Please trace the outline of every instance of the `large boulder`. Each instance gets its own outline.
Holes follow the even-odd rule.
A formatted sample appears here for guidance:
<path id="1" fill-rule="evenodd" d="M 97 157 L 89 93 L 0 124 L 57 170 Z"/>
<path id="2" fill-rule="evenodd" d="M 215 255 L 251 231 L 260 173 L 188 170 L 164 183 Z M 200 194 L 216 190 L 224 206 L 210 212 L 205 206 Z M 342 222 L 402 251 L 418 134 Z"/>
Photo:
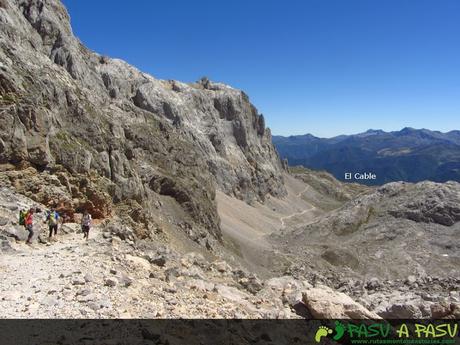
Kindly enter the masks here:
<path id="1" fill-rule="evenodd" d="M 4 228 L 3 232 L 8 236 L 15 238 L 16 240 L 23 241 L 27 240 L 29 232 L 25 230 L 26 229 L 22 226 L 12 226 L 12 225 Z"/>
<path id="2" fill-rule="evenodd" d="M 398 303 L 389 306 L 386 311 L 379 314 L 383 317 L 389 319 L 418 319 L 422 318 L 422 312 L 418 306 L 412 303 Z"/>
<path id="3" fill-rule="evenodd" d="M 302 294 L 304 303 L 314 318 L 323 319 L 380 319 L 381 317 L 375 313 L 368 310 L 348 296 L 340 292 L 335 291 L 326 286 L 320 285 L 319 286 L 305 290 Z"/>

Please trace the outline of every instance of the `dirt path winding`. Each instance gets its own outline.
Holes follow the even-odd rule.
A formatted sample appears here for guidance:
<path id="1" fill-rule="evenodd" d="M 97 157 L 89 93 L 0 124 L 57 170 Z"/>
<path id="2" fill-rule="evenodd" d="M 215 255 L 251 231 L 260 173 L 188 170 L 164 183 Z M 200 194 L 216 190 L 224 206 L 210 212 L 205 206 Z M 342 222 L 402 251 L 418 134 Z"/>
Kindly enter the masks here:
<path id="1" fill-rule="evenodd" d="M 280 230 L 284 230 L 286 227 L 286 223 L 284 222 L 288 219 L 298 216 L 300 216 L 308 212 L 313 211 L 317 208 L 311 204 L 311 207 L 303 210 L 299 212 L 293 213 L 287 216 L 281 217 L 280 216 L 281 228 Z M 296 193 L 296 197 L 301 197 L 303 193 L 304 193 L 308 190 L 309 186 L 306 186 L 302 191 L 297 194 Z"/>
<path id="2" fill-rule="evenodd" d="M 70 234 L 59 234 L 56 241 L 52 241 L 48 244 L 40 244 L 35 241 L 30 247 L 22 242 L 14 244 L 15 252 L 0 256 L 0 274 L 5 278 L 0 281 L 0 293 L 1 297 L 0 306 L 5 312 L 4 317 L 42 317 L 46 318 L 65 315 L 67 317 L 81 317 L 82 304 L 75 300 L 75 296 L 80 286 L 88 285 L 84 278 L 85 274 L 87 279 L 92 276 L 105 274 L 106 267 L 97 258 L 105 254 L 106 248 L 100 244 L 102 239 L 99 231 L 93 231 L 88 242 L 84 241 L 81 234 L 74 233 Z M 108 307 L 112 304 L 105 296 L 103 301 Z M 63 313 L 59 310 L 63 307 L 67 311 Z"/>

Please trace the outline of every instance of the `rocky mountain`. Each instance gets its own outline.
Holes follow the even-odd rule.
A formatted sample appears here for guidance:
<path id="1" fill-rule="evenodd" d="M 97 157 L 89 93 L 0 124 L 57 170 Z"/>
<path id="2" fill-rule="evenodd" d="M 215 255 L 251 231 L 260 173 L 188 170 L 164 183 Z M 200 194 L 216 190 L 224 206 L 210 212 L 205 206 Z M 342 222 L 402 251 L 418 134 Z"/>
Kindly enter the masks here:
<path id="1" fill-rule="evenodd" d="M 355 183 L 343 183 L 327 172 L 282 166 L 263 118 L 242 91 L 204 78 L 195 83 L 159 80 L 123 62 L 89 51 L 72 33 L 68 13 L 59 0 L 0 0 L 0 271 L 0 305 L 6 317 L 121 318 L 125 317 L 204 318 L 300 318 L 458 317 L 460 313 L 458 239 L 460 190 L 458 182 L 393 183 L 377 188 Z M 407 154 L 390 145 L 395 133 L 370 132 L 358 136 L 331 138 L 326 145 L 319 138 L 306 137 L 307 141 L 318 142 L 311 155 L 325 154 L 336 145 L 366 141 L 385 158 Z M 32 207 L 45 210 L 55 205 L 63 217 L 57 238 L 48 238 L 41 213 L 37 214 L 33 246 L 23 244 L 28 233 L 18 223 L 18 210 Z M 459 145 L 456 132 L 445 134 L 419 132 L 419 144 L 407 150 L 435 150 L 429 142 L 433 141 L 446 148 L 447 135 L 453 148 Z M 95 218 L 89 241 L 83 241 L 79 224 L 85 209 Z M 373 137 L 390 136 L 384 149 L 371 145 Z M 416 134 L 400 134 L 401 140 L 409 146 Z M 451 161 L 451 152 L 436 158 Z M 351 156 L 356 145 L 347 149 Z"/>
<path id="2" fill-rule="evenodd" d="M 159 225 L 160 196 L 170 196 L 183 211 L 182 221 L 189 228 L 196 227 L 203 238 L 210 232 L 216 240 L 221 237 L 215 201 L 215 188 L 248 202 L 264 200 L 267 195 L 280 196 L 285 194 L 278 155 L 272 145 L 270 131 L 265 126 L 264 120 L 243 92 L 204 78 L 195 84 L 158 80 L 119 60 L 99 55 L 89 50 L 73 36 L 67 11 L 59 1 L 18 1 L 0 2 L 0 112 L 0 162 L 9 182 L 38 201 L 47 204 L 58 200 L 65 211 L 88 209 L 98 217 L 105 217 L 120 209 L 134 222 L 141 225 L 145 236 Z"/>
<path id="3" fill-rule="evenodd" d="M 451 180 L 460 181 L 460 131 L 452 131 L 445 133 L 423 129 L 404 128 L 400 131 L 392 132 L 386 132 L 379 130 L 370 130 L 364 133 L 353 135 L 344 135 L 326 139 L 309 135 L 284 137 L 276 136 L 272 139 L 282 158 L 287 158 L 291 165 L 300 165 L 314 169 L 326 170 L 331 173 L 338 179 L 343 181 L 347 172 L 356 173 L 370 172 L 376 174 L 376 179 L 359 181 L 366 184 L 377 185 L 389 182 L 399 181 L 414 182 L 429 180 L 437 182 L 443 182 Z M 359 182 L 355 178 L 353 182 Z"/>

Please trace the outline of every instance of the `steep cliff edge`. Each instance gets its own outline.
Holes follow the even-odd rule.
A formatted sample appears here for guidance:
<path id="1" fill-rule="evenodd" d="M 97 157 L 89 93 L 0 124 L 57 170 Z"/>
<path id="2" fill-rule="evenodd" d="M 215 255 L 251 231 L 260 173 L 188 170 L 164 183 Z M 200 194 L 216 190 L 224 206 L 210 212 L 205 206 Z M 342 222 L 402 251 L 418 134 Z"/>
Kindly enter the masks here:
<path id="1" fill-rule="evenodd" d="M 195 226 L 206 229 L 220 239 L 219 219 L 216 209 L 215 188 L 248 202 L 264 201 L 267 195 L 280 196 L 285 194 L 279 158 L 271 143 L 271 134 L 262 117 L 242 91 L 204 79 L 194 84 L 158 80 L 119 60 L 101 56 L 87 49 L 73 36 L 67 11 L 59 1 L 10 0 L 0 2 L 0 161 L 3 171 L 1 181 L 46 204 L 59 201 L 67 211 L 86 208 L 103 217 L 128 204 L 128 217 L 150 230 L 156 228 L 155 221 L 161 211 L 161 196 L 171 196 L 184 212 L 185 229 Z"/>

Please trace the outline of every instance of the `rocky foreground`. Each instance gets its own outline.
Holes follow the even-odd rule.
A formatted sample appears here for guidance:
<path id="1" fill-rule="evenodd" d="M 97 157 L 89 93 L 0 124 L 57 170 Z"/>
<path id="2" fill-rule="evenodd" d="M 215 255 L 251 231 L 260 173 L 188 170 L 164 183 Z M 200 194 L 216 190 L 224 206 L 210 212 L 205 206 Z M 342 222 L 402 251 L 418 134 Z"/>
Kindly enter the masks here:
<path id="1" fill-rule="evenodd" d="M 0 307 L 4 318 L 294 318 L 305 317 L 328 318 L 378 318 L 377 314 L 370 312 L 347 296 L 322 285 L 313 286 L 307 281 L 300 281 L 288 276 L 262 280 L 255 275 L 239 268 L 232 268 L 223 260 L 208 261 L 201 254 L 194 252 L 181 255 L 163 246 L 149 242 L 135 240 L 131 231 L 113 219 L 95 226 L 88 241 L 83 240 L 77 224 L 67 223 L 63 225 L 57 238 L 49 240 L 43 228 L 32 246 L 25 245 L 26 232 L 16 224 L 15 218 L 19 207 L 38 206 L 34 202 L 5 188 L 0 191 L 0 233 L 1 245 L 0 270 L 2 277 L 0 284 Z"/>
<path id="2" fill-rule="evenodd" d="M 330 286 L 353 297 L 367 308 L 386 318 L 438 318 L 456 315 L 460 297 L 460 279 L 458 251 L 460 244 L 458 233 L 460 229 L 460 184 L 452 181 L 443 184 L 426 181 L 415 184 L 401 182 L 388 184 L 362 192 L 335 209 L 320 216 L 308 224 L 295 227 L 281 234 L 273 233 L 271 238 L 275 246 L 287 255 L 291 264 L 287 271 L 290 275 Z M 308 181 L 312 180 L 312 172 L 304 171 L 298 177 Z"/>
<path id="3" fill-rule="evenodd" d="M 116 218 L 102 222 L 94 227 L 89 241 L 84 241 L 77 223 L 67 223 L 62 226 L 57 238 L 49 241 L 44 224 L 31 247 L 24 244 L 27 233 L 17 223 L 16 216 L 20 207 L 38 206 L 32 200 L 4 187 L 0 190 L 0 271 L 3 278 L 0 282 L 0 306 L 4 318 L 375 318 L 447 318 L 460 316 L 459 279 L 409 277 L 405 280 L 383 281 L 372 279 L 366 281 L 341 278 L 339 286 L 331 288 L 337 276 L 308 275 L 302 280 L 287 276 L 277 277 L 264 280 L 240 267 L 232 267 L 220 257 L 211 261 L 198 252 L 181 254 L 161 244 L 136 239 L 132 230 Z M 432 292 L 435 287 L 439 289 L 438 294 Z"/>

